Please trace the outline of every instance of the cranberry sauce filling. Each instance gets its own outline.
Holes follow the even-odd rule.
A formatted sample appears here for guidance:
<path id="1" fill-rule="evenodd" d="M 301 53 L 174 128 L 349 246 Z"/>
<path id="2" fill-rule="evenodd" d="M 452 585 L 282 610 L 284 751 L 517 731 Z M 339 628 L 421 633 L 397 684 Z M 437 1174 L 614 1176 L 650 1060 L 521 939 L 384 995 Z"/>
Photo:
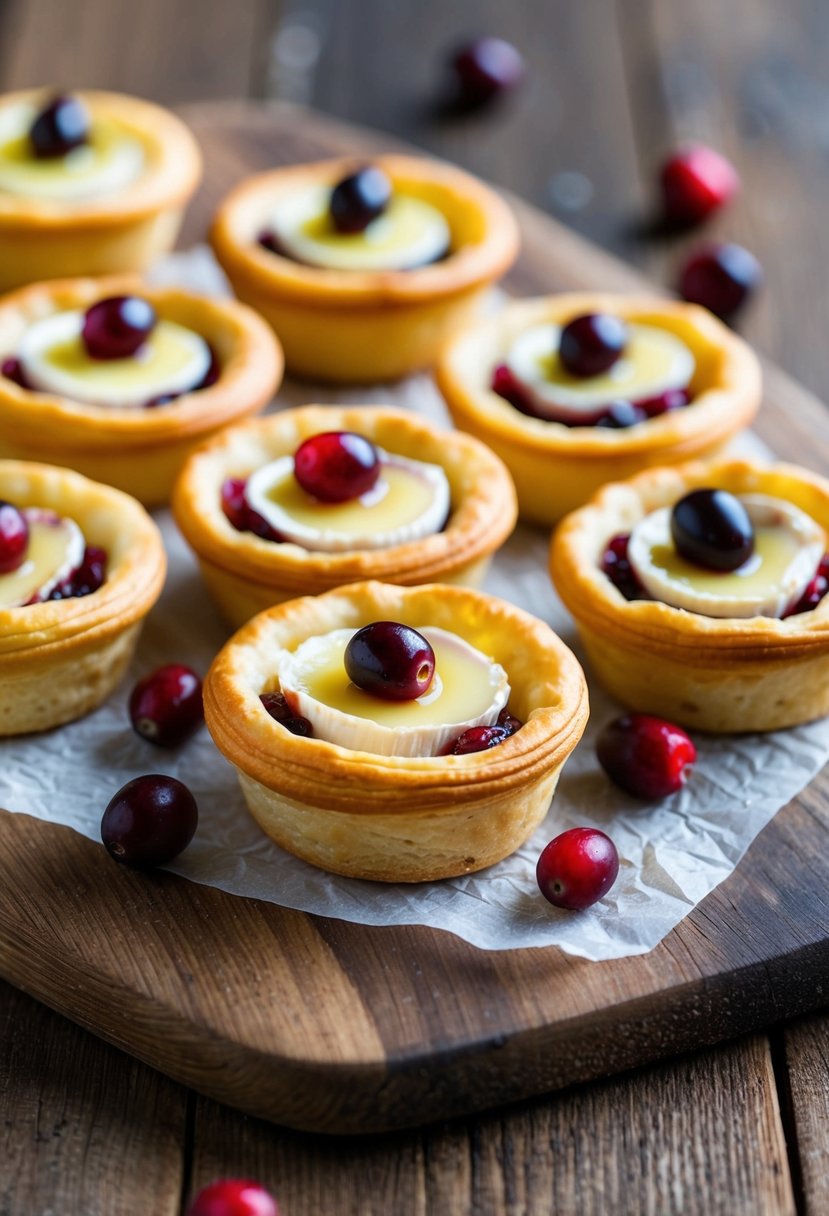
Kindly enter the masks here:
<path id="1" fill-rule="evenodd" d="M 267 713 L 277 722 L 291 733 L 303 737 L 313 737 L 314 733 L 312 725 L 308 719 L 297 714 L 285 696 L 280 692 L 271 692 L 260 695 L 260 700 Z"/>
<path id="2" fill-rule="evenodd" d="M 12 381 L 25 389 L 31 390 L 32 386 L 27 379 L 20 362 L 16 357 L 11 356 L 2 360 L 0 364 L 0 372 L 6 378 Z"/>
<path id="3" fill-rule="evenodd" d="M 250 507 L 245 496 L 246 480 L 235 478 L 227 478 L 223 484 L 221 490 L 221 505 L 226 518 L 236 530 L 241 532 L 250 531 L 262 539 L 278 542 L 282 541 L 282 536 L 272 528 L 262 516 Z"/>
<path id="4" fill-rule="evenodd" d="M 784 613 L 784 618 L 810 611 L 817 607 L 829 590 L 829 552 L 822 559 L 815 574 L 795 604 Z"/>
<path id="5" fill-rule="evenodd" d="M 208 343 L 210 354 L 210 363 L 203 379 L 198 383 L 180 393 L 167 394 L 152 398 L 145 403 L 144 408 L 150 409 L 171 403 L 187 393 L 196 392 L 210 387 L 218 381 L 221 373 L 221 367 L 212 344 Z"/>
<path id="6" fill-rule="evenodd" d="M 446 755 L 464 755 L 491 749 L 503 742 L 522 727 L 523 723 L 510 712 L 508 706 L 500 711 L 496 724 L 488 727 L 473 727 L 468 729 L 447 744 L 441 754 Z"/>
<path id="7" fill-rule="evenodd" d="M 92 594 L 103 585 L 106 575 L 108 557 L 105 550 L 97 546 L 87 545 L 80 565 L 75 571 L 53 588 L 47 598 L 51 601 L 82 597 Z"/>
<path id="8" fill-rule="evenodd" d="M 603 428 L 622 429 L 686 406 L 692 401 L 688 389 L 671 389 L 661 394 L 633 402 L 623 400 L 612 402 L 591 415 L 589 419 L 579 423 L 569 419 L 548 417 L 537 407 L 530 392 L 506 364 L 499 364 L 494 371 L 490 388 L 522 414 L 571 427 L 597 426 Z"/>
<path id="9" fill-rule="evenodd" d="M 601 562 L 601 570 L 627 601 L 649 598 L 639 581 L 628 559 L 629 534 L 618 534 L 609 541 Z"/>

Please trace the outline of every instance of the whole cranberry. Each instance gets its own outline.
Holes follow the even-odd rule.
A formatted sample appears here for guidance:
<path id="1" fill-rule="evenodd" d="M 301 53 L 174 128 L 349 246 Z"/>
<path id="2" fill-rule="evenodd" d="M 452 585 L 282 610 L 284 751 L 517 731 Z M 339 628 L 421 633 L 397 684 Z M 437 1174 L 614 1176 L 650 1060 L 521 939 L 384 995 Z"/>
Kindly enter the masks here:
<path id="1" fill-rule="evenodd" d="M 310 437 L 301 444 L 294 455 L 294 468 L 296 480 L 307 493 L 324 502 L 343 502 L 358 498 L 373 488 L 380 475 L 381 463 L 377 448 L 365 436 L 350 432 L 323 432 Z"/>
<path id="2" fill-rule="evenodd" d="M 133 728 L 142 738 L 161 747 L 172 748 L 182 744 L 204 721 L 201 678 L 191 669 L 181 664 L 169 664 L 158 668 L 144 677 L 135 685 L 129 700 L 129 715 Z"/>
<path id="3" fill-rule="evenodd" d="M 109 854 L 117 861 L 136 868 L 146 868 L 165 864 L 179 855 L 191 841 L 198 823 L 197 803 L 187 786 L 173 777 L 150 773 L 131 780 L 114 795 L 104 813 L 101 825 L 101 836 Z"/>
<path id="4" fill-rule="evenodd" d="M 383 699 L 396 701 L 413 700 L 426 692 L 431 684 L 435 668 L 435 654 L 428 640 L 413 628 L 397 622 L 381 621 L 364 626 L 351 637 L 345 649 L 344 664 L 350 680 L 359 688 Z"/>
<path id="5" fill-rule="evenodd" d="M 99 590 L 105 581 L 108 561 L 107 551 L 97 546 L 86 545 L 80 566 L 54 587 L 47 598 L 53 601 L 87 596 Z"/>
<path id="6" fill-rule="evenodd" d="M 6 378 L 17 384 L 19 387 L 30 390 L 32 386 L 27 379 L 20 361 L 16 356 L 10 356 L 2 360 L 0 367 L 0 372 Z"/>
<path id="7" fill-rule="evenodd" d="M 466 755 L 488 750 L 500 744 L 514 732 L 501 725 L 471 727 L 451 741 L 444 754 L 453 755 Z"/>
<path id="8" fill-rule="evenodd" d="M 568 373 L 581 378 L 596 376 L 608 371 L 616 362 L 623 352 L 628 340 L 627 325 L 619 318 L 611 314 L 597 313 L 579 316 L 570 321 L 561 331 L 559 353 L 562 364 Z"/>
<path id="9" fill-rule="evenodd" d="M 572 828 L 555 837 L 544 849 L 538 859 L 536 874 L 538 885 L 545 898 L 555 906 L 571 910 L 581 910 L 591 906 L 603 897 L 615 882 L 619 867 L 618 853 L 611 839 L 597 828 Z"/>
<path id="10" fill-rule="evenodd" d="M 199 1192 L 187 1210 L 187 1216 L 279 1216 L 279 1208 L 273 1196 L 254 1180 L 226 1179 L 212 1183 Z"/>
<path id="11" fill-rule="evenodd" d="M 758 261 L 750 252 L 738 244 L 726 243 L 707 247 L 694 253 L 683 265 L 680 273 L 679 292 L 686 301 L 702 305 L 721 318 L 730 319 L 739 311 L 762 281 L 762 272 Z"/>
<path id="12" fill-rule="evenodd" d="M 628 554 L 630 534 L 618 534 L 610 539 L 602 556 L 601 569 L 626 600 L 631 601 L 645 597 L 644 591 L 629 561 Z"/>
<path id="13" fill-rule="evenodd" d="M 366 166 L 342 179 L 333 189 L 330 201 L 330 214 L 332 223 L 338 232 L 344 234 L 357 234 L 362 232 L 387 209 L 392 196 L 392 184 L 387 174 L 377 166 Z"/>
<path id="14" fill-rule="evenodd" d="M 512 714 L 508 706 L 500 711 L 497 721 L 498 725 L 504 728 L 510 735 L 516 733 L 523 725 L 522 721 Z"/>
<path id="15" fill-rule="evenodd" d="M 451 63 L 460 100 L 469 106 L 482 105 L 516 88 L 524 78 L 525 66 L 523 57 L 513 45 L 498 37 L 480 37 L 461 47 L 455 52 Z"/>
<path id="16" fill-rule="evenodd" d="M 22 512 L 14 505 L 5 501 L 0 501 L 0 574 L 10 573 L 19 568 L 24 561 L 28 546 L 29 534 L 28 524 Z"/>
<path id="17" fill-rule="evenodd" d="M 271 717 L 291 733 L 303 737 L 314 737 L 313 724 L 306 718 L 298 715 L 281 692 L 270 692 L 261 695 L 260 700 L 263 706 Z"/>
<path id="18" fill-rule="evenodd" d="M 688 225 L 701 222 L 731 200 L 739 190 L 740 182 L 737 172 L 729 161 L 718 152 L 702 144 L 691 144 L 673 154 L 661 168 L 660 180 L 665 218 L 673 223 Z"/>
<path id="19" fill-rule="evenodd" d="M 87 142 L 90 128 L 89 114 L 83 102 L 73 96 L 59 96 L 52 99 L 39 113 L 33 123 L 29 133 L 30 144 L 35 157 L 39 159 L 53 159 L 64 155 Z"/>
<path id="20" fill-rule="evenodd" d="M 649 800 L 661 799 L 679 790 L 689 777 L 691 767 L 697 759 L 696 747 L 685 731 L 664 719 L 640 713 L 630 713 L 613 720 L 602 729 L 596 743 L 597 758 L 605 772 L 615 784 L 632 795 Z"/>
<path id="21" fill-rule="evenodd" d="M 93 359 L 108 360 L 128 358 L 134 355 L 147 340 L 155 326 L 157 318 L 154 308 L 147 300 L 136 296 L 123 296 L 104 299 L 91 306 L 86 312 L 82 330 L 82 339 L 88 355 Z"/>
<path id="22" fill-rule="evenodd" d="M 744 504 L 734 495 L 722 489 L 701 488 L 691 492 L 676 502 L 671 511 L 670 520 L 671 535 L 678 552 L 689 562 L 702 567 L 723 572 L 731 572 L 743 565 L 753 555 L 755 538 L 752 522 Z"/>

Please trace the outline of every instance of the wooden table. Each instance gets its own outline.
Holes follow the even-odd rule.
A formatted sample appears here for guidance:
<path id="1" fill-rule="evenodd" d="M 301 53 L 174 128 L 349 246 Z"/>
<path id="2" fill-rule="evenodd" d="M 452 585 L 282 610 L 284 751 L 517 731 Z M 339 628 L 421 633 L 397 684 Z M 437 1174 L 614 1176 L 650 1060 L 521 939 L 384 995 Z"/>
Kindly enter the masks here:
<path id="1" fill-rule="evenodd" d="M 685 244 L 648 237 L 645 217 L 655 162 L 679 138 L 707 139 L 732 156 L 743 174 L 744 198 L 710 229 L 749 244 L 764 262 L 768 287 L 743 328 L 749 338 L 819 394 L 829 392 L 829 306 L 824 287 L 829 176 L 824 147 L 827 86 L 822 70 L 829 37 L 829 10 L 805 0 L 697 0 L 617 0 L 524 0 L 513 4 L 320 0 L 303 3 L 144 0 L 140 12 L 126 0 L 86 0 L 71 6 L 43 0 L 7 0 L 0 10 L 0 82 L 6 88 L 52 80 L 122 88 L 170 102 L 279 92 L 411 139 L 524 195 L 666 283 Z M 510 1109 L 412 1133 L 343 1142 L 278 1130 L 202 1099 L 101 1043 L 8 987 L 0 989 L 0 1108 L 4 1138 L 0 1187 L 1 1215 L 179 1213 L 191 1191 L 220 1175 L 257 1176 L 279 1196 L 285 1216 L 325 1212 L 387 1214 L 592 1213 L 823 1213 L 829 1210 L 829 1018 L 818 1016 L 682 1059 Z M 443 48 L 471 28 L 505 33 L 526 50 L 533 75 L 522 95 L 493 115 L 441 125 L 429 105 Z"/>

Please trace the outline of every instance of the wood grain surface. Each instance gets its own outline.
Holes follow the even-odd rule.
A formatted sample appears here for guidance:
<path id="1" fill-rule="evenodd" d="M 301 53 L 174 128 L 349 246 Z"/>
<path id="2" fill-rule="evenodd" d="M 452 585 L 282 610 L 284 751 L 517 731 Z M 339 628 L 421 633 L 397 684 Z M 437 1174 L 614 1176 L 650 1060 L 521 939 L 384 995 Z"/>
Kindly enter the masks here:
<path id="1" fill-rule="evenodd" d="M 420 928 L 374 929 L 315 918 L 188 884 L 167 875 L 145 877 L 111 867 L 100 847 L 65 830 L 9 814 L 0 817 L 0 966 L 7 979 L 180 1081 L 256 1115 L 300 1128 L 342 1133 L 396 1128 L 521 1098 L 726 1037 L 822 1004 L 820 983 L 829 983 L 829 955 L 823 901 L 829 864 L 814 847 L 804 867 L 799 841 L 818 832 L 814 817 L 827 807 L 826 782 L 820 779 L 764 831 L 737 872 L 650 955 L 597 966 L 569 958 L 554 949 L 487 954 L 441 932 Z M 205 149 L 209 175 L 188 222 L 187 242 L 202 233 L 215 201 L 242 175 L 264 164 L 290 162 L 338 151 L 371 152 L 379 140 L 290 106 L 260 110 L 220 105 L 185 110 Z M 634 287 L 638 277 L 533 209 L 516 201 L 525 247 L 511 286 L 523 293 L 584 285 Z M 815 440 L 826 440 L 829 425 L 819 406 L 778 373 L 759 428 L 790 456 L 816 460 Z M 796 423 L 788 412 L 792 399 L 800 403 Z"/>

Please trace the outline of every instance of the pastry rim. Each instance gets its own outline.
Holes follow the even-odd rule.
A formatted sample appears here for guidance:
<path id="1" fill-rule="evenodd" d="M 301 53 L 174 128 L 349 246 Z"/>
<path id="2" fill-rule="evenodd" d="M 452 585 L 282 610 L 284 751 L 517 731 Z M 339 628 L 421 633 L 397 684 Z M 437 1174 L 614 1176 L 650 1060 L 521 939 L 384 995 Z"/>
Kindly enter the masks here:
<path id="1" fill-rule="evenodd" d="M 436 379 L 454 417 L 471 416 L 496 439 L 539 455 L 605 459 L 623 455 L 649 457 L 664 450 L 667 457 L 688 446 L 690 457 L 699 446 L 709 447 L 749 424 L 760 406 L 761 374 L 758 359 L 747 343 L 701 306 L 655 296 L 625 293 L 570 292 L 543 297 L 509 301 L 497 315 L 468 323 L 446 341 L 437 360 Z M 489 340 L 487 347 L 505 353 L 510 338 L 530 325 L 562 322 L 584 313 L 605 311 L 658 326 L 669 317 L 682 332 L 682 337 L 695 355 L 703 343 L 720 352 L 723 363 L 718 379 L 698 393 L 689 405 L 626 428 L 576 427 L 526 416 L 497 395 L 487 384 L 478 385 L 475 351 L 464 349 L 478 337 Z"/>
<path id="2" fill-rule="evenodd" d="M 101 588 L 90 595 L 15 607 L 0 607 L 0 656 L 4 665 L 19 664 L 24 670 L 36 661 L 45 662 L 71 645 L 95 645 L 143 618 L 160 595 L 166 571 L 166 557 L 159 530 L 142 506 L 127 494 L 68 469 L 28 461 L 0 460 L 0 496 L 6 498 L 10 484 L 26 485 L 24 493 L 12 492 L 9 499 L 19 506 L 44 505 L 38 495 L 47 492 L 56 498 L 45 505 L 67 516 L 80 507 L 83 514 L 106 515 L 117 529 L 119 550 L 114 561 L 112 545 L 106 546 L 108 558 L 107 577 Z M 92 534 L 82 525 L 86 544 L 99 543 L 93 523 Z"/>
<path id="3" fill-rule="evenodd" d="M 829 595 L 814 610 L 784 618 L 713 618 L 651 600 L 627 601 L 599 568 L 596 549 L 652 509 L 672 502 L 688 490 L 709 484 L 735 492 L 765 492 L 794 503 L 814 518 L 816 507 L 829 544 L 829 481 L 818 474 L 789 463 L 732 460 L 713 463 L 694 462 L 676 467 L 648 470 L 626 481 L 606 485 L 585 505 L 563 519 L 553 537 L 550 552 L 550 570 L 554 584 L 571 615 L 600 633 L 609 642 L 639 643 L 645 653 L 715 659 L 724 666 L 808 657 L 829 650 Z"/>
<path id="4" fill-rule="evenodd" d="M 468 564 L 494 551 L 512 533 L 518 514 L 513 480 L 498 457 L 472 436 L 441 430 L 420 415 L 396 408 L 372 405 L 332 406 L 312 404 L 255 419 L 204 442 L 187 460 L 173 488 L 172 507 L 177 524 L 196 554 L 224 571 L 266 586 L 295 588 L 298 595 L 318 584 L 320 590 L 369 578 L 436 580 L 449 569 Z M 453 499 L 449 522 L 443 531 L 387 548 L 353 550 L 337 553 L 308 550 L 289 542 L 275 543 L 235 529 L 220 507 L 221 481 L 234 474 L 227 458 L 235 443 L 283 435 L 288 441 L 265 452 L 262 440 L 258 450 L 268 458 L 293 453 L 302 438 L 327 430 L 356 430 L 395 454 L 432 461 L 446 468 L 450 452 L 456 468 L 474 483 L 457 504 Z M 221 464 L 215 477 L 211 468 L 214 460 Z M 393 432 L 394 442 L 383 438 L 387 430 Z M 203 468 L 211 470 L 209 487 Z M 437 450 L 424 450 L 424 443 Z"/>
<path id="5" fill-rule="evenodd" d="M 221 203 L 211 226 L 210 241 L 220 262 L 251 281 L 258 292 L 291 299 L 306 306 L 335 307 L 392 307 L 423 303 L 471 290 L 503 275 L 512 263 L 518 251 L 519 235 L 516 221 L 507 203 L 492 189 L 459 168 L 436 159 L 396 154 L 357 158 L 350 156 L 279 168 L 243 180 Z M 410 184 L 433 198 L 441 193 L 469 216 L 475 214 L 484 234 L 477 242 L 468 242 L 441 262 L 408 270 L 336 270 L 307 266 L 261 248 L 255 241 L 266 214 L 260 200 L 271 200 L 275 190 L 290 188 L 297 183 L 320 180 L 334 182 L 368 162 L 384 169 L 395 184 Z M 253 227 L 247 220 L 248 211 L 263 212 Z"/>
<path id="6" fill-rule="evenodd" d="M 231 346 L 229 355 L 222 352 L 220 377 L 213 386 L 183 394 L 171 403 L 155 408 L 119 408 L 81 403 L 52 393 L 22 388 L 4 376 L 0 376 L 0 418 L 13 435 L 25 432 L 41 447 L 44 435 L 53 437 L 56 431 L 65 432 L 64 445 L 71 449 L 125 442 L 139 446 L 178 439 L 226 425 L 267 404 L 280 384 L 285 363 L 282 348 L 272 330 L 254 310 L 235 300 L 209 297 L 177 287 L 155 286 L 134 275 L 58 279 L 34 283 L 8 293 L 0 299 L 0 358 L 10 332 L 29 321 L 64 309 L 87 308 L 98 299 L 135 292 L 151 301 L 161 316 L 173 316 L 216 345 L 216 339 Z"/>
<path id="7" fill-rule="evenodd" d="M 139 177 L 126 186 L 88 200 L 42 200 L 0 192 L 0 234 L 24 230 L 33 234 L 40 230 L 60 231 L 70 227 L 85 231 L 105 228 L 145 218 L 161 210 L 186 202 L 199 184 L 202 173 L 202 156 L 195 138 L 185 123 L 166 108 L 140 98 L 109 91 L 83 89 L 71 93 L 87 102 L 93 115 L 96 109 L 126 127 L 141 143 L 150 161 L 145 164 Z M 46 98 L 50 94 L 44 89 L 24 89 L 0 95 L 0 106 Z"/>
<path id="8" fill-rule="evenodd" d="M 550 627 L 510 603 L 464 588 L 431 583 L 410 589 L 371 581 L 348 585 L 315 597 L 302 597 L 264 611 L 243 626 L 217 654 L 205 680 L 205 716 L 212 738 L 228 760 L 257 782 L 291 799 L 324 809 L 362 815 L 424 813 L 451 798 L 453 803 L 474 803 L 521 788 L 562 763 L 573 750 L 585 727 L 588 711 L 587 690 L 583 672 L 572 653 Z M 504 637 L 518 631 L 522 641 L 522 670 L 557 703 L 536 707 L 518 732 L 490 751 L 457 757 L 397 757 L 354 751 L 317 739 L 298 738 L 270 718 L 258 699 L 267 689 L 272 675 L 256 667 L 257 651 L 277 645 L 280 638 L 297 642 L 310 635 L 317 620 L 329 628 L 362 624 L 374 619 L 415 619 L 423 611 L 437 613 L 439 625 L 465 611 Z M 513 678 L 515 663 L 507 671 Z"/>

